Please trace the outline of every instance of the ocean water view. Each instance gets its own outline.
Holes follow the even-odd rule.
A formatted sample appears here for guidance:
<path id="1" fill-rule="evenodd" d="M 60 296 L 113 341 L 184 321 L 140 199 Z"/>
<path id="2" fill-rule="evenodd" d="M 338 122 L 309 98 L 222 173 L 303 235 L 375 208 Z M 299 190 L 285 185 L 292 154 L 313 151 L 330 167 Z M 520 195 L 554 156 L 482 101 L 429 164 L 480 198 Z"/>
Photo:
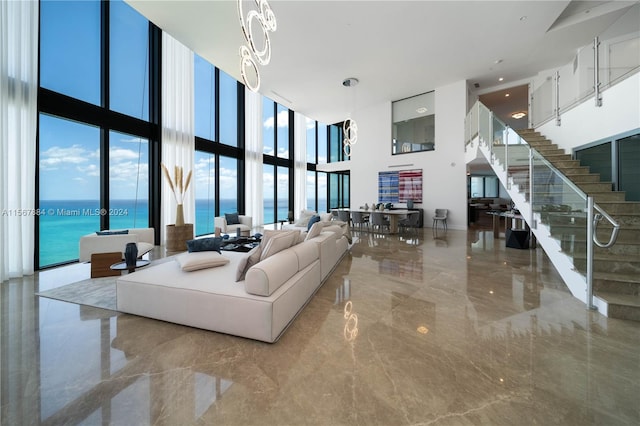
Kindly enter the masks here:
<path id="1" fill-rule="evenodd" d="M 99 200 L 40 200 L 39 265 L 42 267 L 72 261 L 78 258 L 79 240 L 81 236 L 100 230 L 100 215 L 109 213 L 110 221 L 110 229 L 120 229 L 148 227 L 148 214 L 149 208 L 147 200 L 111 200 L 109 212 L 100 212 Z M 196 200 L 195 223 L 195 235 L 204 235 L 214 232 L 214 200 L 206 199 Z M 274 223 L 274 200 L 264 200 L 264 224 Z M 220 214 L 237 212 L 237 201 L 233 199 L 220 199 Z M 278 212 L 278 218 L 286 218 L 288 214 L 288 207 L 279 207 Z M 280 200 L 278 206 L 286 206 L 286 200 Z"/>

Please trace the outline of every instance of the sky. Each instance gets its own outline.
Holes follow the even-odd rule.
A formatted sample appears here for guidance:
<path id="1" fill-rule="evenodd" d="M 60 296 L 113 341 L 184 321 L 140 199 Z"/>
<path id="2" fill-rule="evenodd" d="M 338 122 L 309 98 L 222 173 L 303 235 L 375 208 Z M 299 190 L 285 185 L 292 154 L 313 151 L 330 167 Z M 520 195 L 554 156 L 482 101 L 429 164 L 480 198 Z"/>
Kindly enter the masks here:
<path id="1" fill-rule="evenodd" d="M 43 1 L 41 7 L 41 86 L 100 106 L 100 5 L 99 1 L 65 2 Z M 40 195 L 41 200 L 99 200 L 100 186 L 100 129 L 89 125 L 41 114 L 39 139 Z M 110 16 L 110 109 L 145 120 L 149 119 L 148 21 L 124 2 L 112 0 Z M 146 199 L 148 195 L 149 140 L 111 130 L 108 134 L 110 195 L 111 199 Z M 195 135 L 215 141 L 214 67 L 196 54 L 194 59 L 195 109 Z M 288 109 L 277 105 L 277 115 L 273 115 L 273 101 L 265 97 L 263 119 L 264 154 L 288 158 L 289 152 L 287 145 L 274 146 L 275 135 L 280 141 L 288 139 Z M 237 98 L 235 94 L 237 81 L 220 70 L 220 96 L 223 107 L 220 112 L 220 142 L 237 147 Z M 212 198 L 214 191 L 214 156 L 196 151 L 194 177 L 196 199 Z M 220 178 L 221 198 L 236 198 L 237 188 L 237 172 L 236 159 L 220 158 Z M 274 180 L 278 182 L 279 190 L 285 193 L 289 173 L 280 168 L 276 179 L 272 174 L 265 173 L 265 197 L 273 192 Z"/>

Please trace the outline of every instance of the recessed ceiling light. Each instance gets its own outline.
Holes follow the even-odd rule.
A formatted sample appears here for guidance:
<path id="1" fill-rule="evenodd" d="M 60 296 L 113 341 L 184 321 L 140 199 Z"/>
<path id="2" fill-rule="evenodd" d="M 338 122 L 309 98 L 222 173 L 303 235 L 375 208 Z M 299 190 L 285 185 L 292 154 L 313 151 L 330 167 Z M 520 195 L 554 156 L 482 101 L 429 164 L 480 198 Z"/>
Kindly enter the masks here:
<path id="1" fill-rule="evenodd" d="M 518 19 L 521 21 L 525 21 L 527 18 L 527 16 L 522 16 Z"/>
<path id="2" fill-rule="evenodd" d="M 525 114 L 527 113 L 520 111 L 522 112 L 517 112 L 512 114 L 511 117 L 515 119 L 520 119 L 527 115 Z"/>
<path id="3" fill-rule="evenodd" d="M 499 81 L 503 81 L 504 79 L 505 78 L 501 77 L 497 80 Z"/>
<path id="4" fill-rule="evenodd" d="M 502 59 L 498 59 L 493 63 L 498 64 L 499 64 L 503 62 L 503 61 Z"/>
<path id="5" fill-rule="evenodd" d="M 510 95 L 511 94 L 507 93 L 506 92 L 505 97 L 509 97 Z"/>
<path id="6" fill-rule="evenodd" d="M 421 114 L 426 113 L 428 111 L 426 107 L 420 107 L 416 109 L 416 113 L 417 112 Z"/>

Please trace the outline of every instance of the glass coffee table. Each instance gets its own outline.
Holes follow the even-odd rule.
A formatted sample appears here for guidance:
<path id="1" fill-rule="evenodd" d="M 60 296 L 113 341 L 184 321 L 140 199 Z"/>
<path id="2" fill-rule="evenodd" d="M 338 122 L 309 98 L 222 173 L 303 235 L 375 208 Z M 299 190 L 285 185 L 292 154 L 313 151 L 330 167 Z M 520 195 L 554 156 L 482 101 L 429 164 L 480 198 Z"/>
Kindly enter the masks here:
<path id="1" fill-rule="evenodd" d="M 148 265 L 150 264 L 150 260 L 139 259 L 137 260 L 136 261 L 136 265 L 133 267 L 128 267 L 125 261 L 122 261 L 111 265 L 109 269 L 122 271 L 123 270 L 128 270 L 128 272 L 133 272 L 137 268 L 143 267 Z"/>

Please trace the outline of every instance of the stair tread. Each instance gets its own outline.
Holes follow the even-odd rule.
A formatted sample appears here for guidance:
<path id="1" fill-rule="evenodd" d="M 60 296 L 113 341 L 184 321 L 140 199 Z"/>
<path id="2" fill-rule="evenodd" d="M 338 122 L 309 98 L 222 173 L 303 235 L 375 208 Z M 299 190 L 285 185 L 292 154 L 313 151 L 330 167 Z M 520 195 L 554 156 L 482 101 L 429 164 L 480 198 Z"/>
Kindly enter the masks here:
<path id="1" fill-rule="evenodd" d="M 606 301 L 607 303 L 619 305 L 636 307 L 640 308 L 640 295 L 631 295 L 623 294 L 608 292 L 597 292 L 596 296 Z"/>
<path id="2" fill-rule="evenodd" d="M 640 277 L 636 274 L 613 273 L 611 272 L 602 272 L 594 271 L 594 279 L 604 280 L 615 281 L 630 283 L 637 283 L 640 287 Z"/>

